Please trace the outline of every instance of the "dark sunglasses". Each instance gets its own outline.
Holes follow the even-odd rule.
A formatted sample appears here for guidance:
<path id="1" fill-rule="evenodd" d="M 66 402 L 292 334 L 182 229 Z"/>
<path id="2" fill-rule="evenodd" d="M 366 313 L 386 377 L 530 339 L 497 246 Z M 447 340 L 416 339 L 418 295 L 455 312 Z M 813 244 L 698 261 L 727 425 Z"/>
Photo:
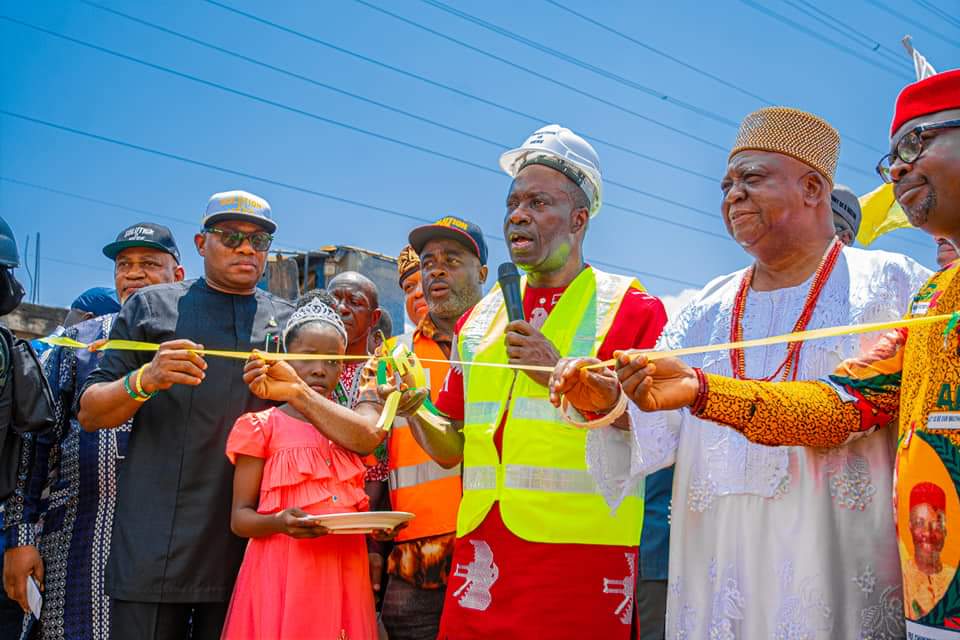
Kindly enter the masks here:
<path id="1" fill-rule="evenodd" d="M 916 126 L 903 135 L 896 143 L 895 151 L 884 155 L 875 167 L 877 172 L 885 183 L 893 183 L 891 171 L 892 164 L 898 157 L 904 164 L 911 164 L 919 158 L 923 151 L 924 142 L 922 136 L 923 132 L 960 127 L 960 119 Z"/>
<path id="2" fill-rule="evenodd" d="M 245 240 L 249 240 L 252 248 L 257 251 L 268 251 L 272 243 L 273 237 L 274 236 L 264 231 L 244 232 L 212 227 L 206 227 L 203 232 L 219 234 L 220 240 L 224 246 L 231 249 L 240 247 Z"/>

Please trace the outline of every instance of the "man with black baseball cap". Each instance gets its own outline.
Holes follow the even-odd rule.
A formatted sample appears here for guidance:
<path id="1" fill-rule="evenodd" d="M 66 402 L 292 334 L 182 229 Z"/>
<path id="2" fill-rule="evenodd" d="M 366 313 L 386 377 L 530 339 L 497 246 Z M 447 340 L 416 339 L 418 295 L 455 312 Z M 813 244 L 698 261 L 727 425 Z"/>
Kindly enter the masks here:
<path id="1" fill-rule="evenodd" d="M 103 589 L 109 537 L 113 524 L 119 462 L 126 454 L 131 425 L 129 421 L 114 429 L 85 433 L 77 420 L 75 398 L 102 356 L 98 353 L 56 346 L 43 356 L 44 368 L 58 406 L 54 428 L 36 438 L 26 438 L 20 459 L 15 494 L 5 503 L 7 548 L 4 565 L 4 584 L 8 594 L 28 612 L 27 581 L 31 577 L 44 587 L 44 602 L 39 623 L 42 628 L 37 637 L 52 637 L 68 628 L 70 637 L 110 637 L 110 602 Z M 146 286 L 183 281 L 184 275 L 177 246 L 169 228 L 144 221 L 122 230 L 115 241 L 103 247 L 103 253 L 114 262 L 115 288 L 121 303 Z M 107 339 L 120 307 L 68 326 L 61 335 L 88 344 Z M 57 478 L 56 487 L 47 487 L 47 478 Z M 40 500 L 43 490 L 50 489 L 50 499 Z"/>
<path id="2" fill-rule="evenodd" d="M 393 509 L 416 513 L 416 519 L 400 532 L 387 560 L 388 580 L 382 608 L 382 619 L 391 640 L 432 640 L 437 637 L 455 537 L 456 517 L 462 492 L 459 465 L 446 469 L 434 462 L 418 443 L 404 418 L 397 418 L 387 439 L 390 499 Z M 458 319 L 481 299 L 483 286 L 488 274 L 486 263 L 488 252 L 482 232 L 477 225 L 456 216 L 445 216 L 434 223 L 413 229 L 409 235 L 409 243 L 419 256 L 422 287 L 428 310 L 413 331 L 386 342 L 385 352 L 390 354 L 399 342 L 423 360 L 431 399 L 436 400 L 450 367 L 446 362 L 454 352 L 454 327 Z M 367 403 L 379 414 L 383 403 L 377 391 L 377 359 L 369 362 L 361 380 L 360 403 Z M 372 555 L 371 562 L 374 579 L 382 568 L 382 559 Z"/>
<path id="3" fill-rule="evenodd" d="M 148 640 L 173 638 L 218 639 L 246 542 L 230 532 L 233 468 L 223 454 L 228 433 L 240 414 L 266 409 L 270 403 L 253 396 L 242 380 L 244 362 L 226 358 L 205 358 L 196 352 L 204 348 L 248 352 L 255 348 L 277 350 L 280 330 L 292 310 L 292 304 L 258 288 L 276 227 L 267 200 L 241 190 L 211 195 L 201 219 L 201 229 L 193 239 L 204 264 L 204 278 L 143 289 L 126 302 L 109 337 L 161 344 L 157 353 L 108 350 L 80 393 L 79 423 L 90 432 L 133 421 L 130 449 L 120 473 L 116 517 L 104 587 L 111 598 L 114 637 Z M 144 232 L 143 238 L 157 242 L 159 235 Z"/>
<path id="4" fill-rule="evenodd" d="M 488 251 L 482 231 L 478 225 L 455 216 L 445 216 L 433 223 L 415 228 L 410 233 L 408 238 L 411 245 L 419 256 L 428 242 L 432 239 L 448 238 L 457 242 L 465 247 L 479 259 L 481 265 L 486 265 L 488 255 Z"/>

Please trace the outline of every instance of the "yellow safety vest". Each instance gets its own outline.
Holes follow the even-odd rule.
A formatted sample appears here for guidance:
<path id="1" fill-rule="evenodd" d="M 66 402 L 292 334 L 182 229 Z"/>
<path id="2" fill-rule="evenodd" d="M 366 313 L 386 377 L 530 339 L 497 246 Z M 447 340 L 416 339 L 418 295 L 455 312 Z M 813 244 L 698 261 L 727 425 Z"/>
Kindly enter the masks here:
<path id="1" fill-rule="evenodd" d="M 466 394 L 464 429 L 463 495 L 457 521 L 457 536 L 463 536 L 478 527 L 496 500 L 504 523 L 517 536 L 533 542 L 636 546 L 639 542 L 643 517 L 643 485 L 612 514 L 586 466 L 587 431 L 563 423 L 558 410 L 549 403 L 547 388 L 536 383 L 525 374 L 508 369 L 464 365 L 464 383 Z M 643 288 L 637 280 L 586 268 L 569 285 L 540 330 L 565 357 L 595 356 L 610 328 L 629 287 Z M 507 363 L 503 335 L 507 320 L 501 291 L 496 287 L 475 307 L 459 333 L 459 357 L 466 362 Z M 503 431 L 502 462 L 493 439 L 505 411 L 508 415 Z"/>

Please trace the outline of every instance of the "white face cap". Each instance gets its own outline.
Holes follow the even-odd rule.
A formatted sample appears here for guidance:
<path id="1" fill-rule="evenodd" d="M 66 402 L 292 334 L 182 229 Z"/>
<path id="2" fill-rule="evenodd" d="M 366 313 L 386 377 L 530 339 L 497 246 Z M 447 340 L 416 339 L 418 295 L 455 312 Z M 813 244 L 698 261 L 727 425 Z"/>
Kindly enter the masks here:
<path id="1" fill-rule="evenodd" d="M 588 142 L 572 131 L 557 124 L 552 124 L 539 129 L 526 139 L 521 147 L 508 151 L 501 155 L 499 164 L 506 173 L 514 178 L 524 166 L 533 163 L 545 164 L 563 173 L 584 191 L 590 204 L 590 213 L 591 217 L 597 214 L 602 202 L 602 180 L 598 154 Z"/>
<path id="2" fill-rule="evenodd" d="M 265 228 L 268 232 L 272 233 L 276 232 L 277 225 L 272 219 L 270 205 L 264 198 L 242 190 L 235 190 L 213 194 L 208 201 L 207 205 L 201 224 L 205 227 L 222 220 L 243 220 L 255 223 Z"/>

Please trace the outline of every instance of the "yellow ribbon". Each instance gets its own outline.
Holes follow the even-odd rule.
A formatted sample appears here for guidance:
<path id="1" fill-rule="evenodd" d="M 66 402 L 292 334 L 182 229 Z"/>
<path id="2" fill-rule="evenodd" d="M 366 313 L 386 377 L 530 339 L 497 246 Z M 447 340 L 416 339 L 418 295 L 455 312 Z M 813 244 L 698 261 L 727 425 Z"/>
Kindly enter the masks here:
<path id="1" fill-rule="evenodd" d="M 949 321 L 957 312 L 947 314 L 901 319 L 890 321 L 816 329 L 763 338 L 727 343 L 689 347 L 664 351 L 647 351 L 641 352 L 651 360 L 729 350 L 736 348 L 742 349 L 786 343 L 798 342 L 883 331 L 899 328 L 907 328 Z M 272 353 L 259 351 L 249 352 L 203 349 L 194 350 L 198 355 L 245 359 L 255 356 L 267 360 L 369 360 L 370 356 L 352 355 Z M 417 368 L 423 373 L 421 363 L 440 363 L 452 365 L 492 367 L 531 371 L 552 372 L 555 367 L 539 365 L 523 365 L 504 363 L 473 362 L 419 358 L 405 360 L 415 373 Z M 157 351 L 160 344 L 124 340 L 109 340 L 97 346 L 94 350 L 116 350 Z M 49 337 L 39 340 L 49 345 L 80 349 L 89 349 L 90 345 L 65 337 Z M 616 365 L 615 358 L 591 365 L 586 368 L 601 368 Z M 404 358 L 395 359 L 392 354 L 380 358 L 390 360 L 396 367 Z"/>
<path id="2" fill-rule="evenodd" d="M 413 379 L 415 388 L 423 388 L 427 387 L 426 375 L 420 358 L 403 344 L 398 344 L 389 355 L 385 356 L 396 373 L 402 376 L 409 372 Z M 388 395 L 377 424 L 377 428 L 389 431 L 393 424 L 402 394 L 401 390 L 394 390 Z M 415 413 L 422 421 L 438 431 L 443 431 L 445 427 L 445 422 L 442 418 L 431 413 L 422 403 Z"/>

